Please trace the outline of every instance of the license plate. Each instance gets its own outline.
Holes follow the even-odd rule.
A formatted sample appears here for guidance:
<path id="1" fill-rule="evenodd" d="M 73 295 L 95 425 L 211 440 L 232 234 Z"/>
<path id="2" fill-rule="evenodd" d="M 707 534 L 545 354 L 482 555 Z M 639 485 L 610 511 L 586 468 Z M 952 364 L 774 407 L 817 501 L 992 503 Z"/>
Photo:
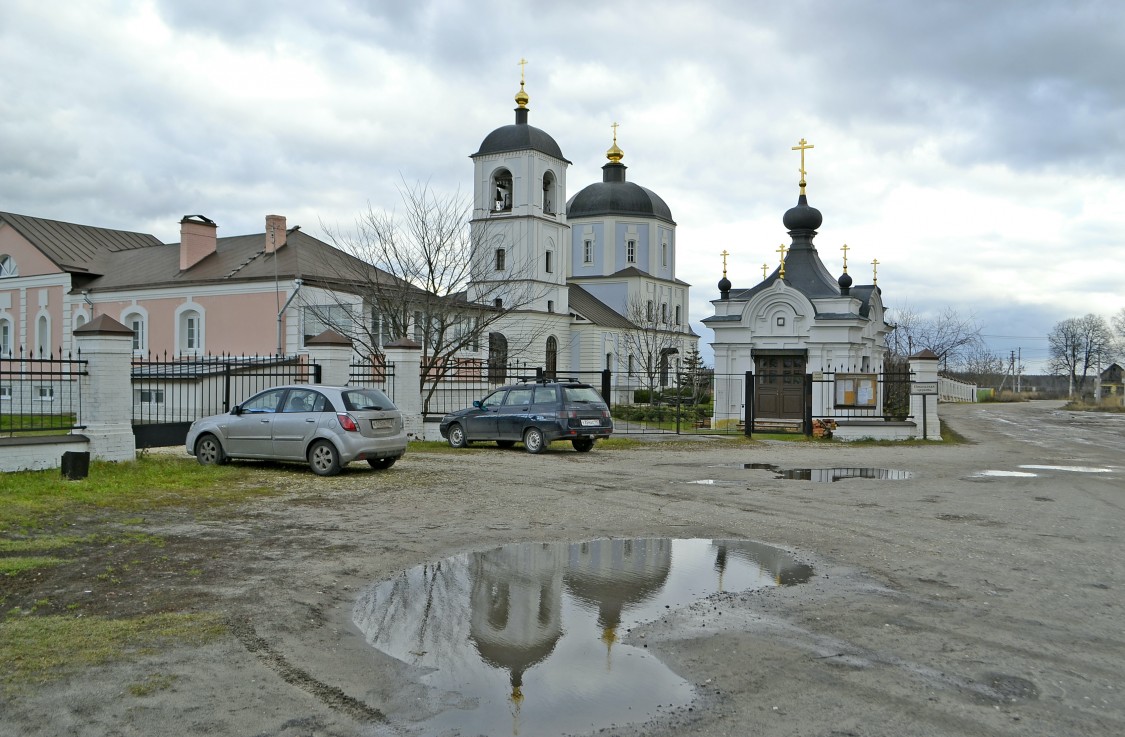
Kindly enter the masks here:
<path id="1" fill-rule="evenodd" d="M 597 419 L 582 419 L 580 424 L 584 427 L 597 427 L 601 425 L 601 421 Z"/>
<path id="2" fill-rule="evenodd" d="M 394 423 L 393 419 L 380 419 L 371 421 L 371 427 L 376 430 L 391 429 Z"/>

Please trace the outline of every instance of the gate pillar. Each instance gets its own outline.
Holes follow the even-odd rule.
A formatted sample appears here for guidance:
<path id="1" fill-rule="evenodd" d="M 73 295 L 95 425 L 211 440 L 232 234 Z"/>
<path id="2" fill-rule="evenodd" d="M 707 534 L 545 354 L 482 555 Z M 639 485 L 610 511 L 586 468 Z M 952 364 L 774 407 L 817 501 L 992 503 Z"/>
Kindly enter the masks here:
<path id="1" fill-rule="evenodd" d="M 80 432 L 89 439 L 89 450 L 94 459 L 113 461 L 134 461 L 136 457 L 136 445 L 132 425 L 133 396 L 131 374 L 133 331 L 107 315 L 99 315 L 84 325 L 75 329 L 73 333 L 81 359 L 87 360 L 87 374 L 80 378 L 82 415 L 78 420 L 86 428 Z"/>

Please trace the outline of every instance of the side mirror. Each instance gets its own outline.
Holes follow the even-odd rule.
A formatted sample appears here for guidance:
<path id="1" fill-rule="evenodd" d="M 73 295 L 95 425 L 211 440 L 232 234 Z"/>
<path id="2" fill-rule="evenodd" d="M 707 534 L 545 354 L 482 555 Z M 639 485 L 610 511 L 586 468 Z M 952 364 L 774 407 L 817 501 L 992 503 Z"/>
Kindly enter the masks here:
<path id="1" fill-rule="evenodd" d="M 231 411 L 230 413 L 237 416 L 242 414 L 242 409 L 241 405 L 236 405 Z"/>
<path id="2" fill-rule="evenodd" d="M 479 409 L 483 406 L 481 400 L 474 400 L 472 404 L 473 407 Z"/>

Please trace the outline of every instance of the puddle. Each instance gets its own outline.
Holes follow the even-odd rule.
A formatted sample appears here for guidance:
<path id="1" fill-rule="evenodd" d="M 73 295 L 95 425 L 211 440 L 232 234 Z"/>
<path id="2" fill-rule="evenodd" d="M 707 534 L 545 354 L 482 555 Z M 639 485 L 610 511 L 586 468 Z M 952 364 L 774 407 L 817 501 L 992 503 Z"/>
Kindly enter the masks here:
<path id="1" fill-rule="evenodd" d="M 1001 477 L 1022 478 L 1034 478 L 1038 476 L 1037 474 L 1028 472 L 996 470 L 984 470 L 973 474 L 969 478 Z"/>
<path id="2" fill-rule="evenodd" d="M 696 485 L 719 486 L 731 486 L 736 484 L 736 482 L 727 480 L 705 479 L 681 482 L 680 483 Z"/>
<path id="3" fill-rule="evenodd" d="M 783 469 L 773 464 L 759 463 L 742 464 L 742 468 L 754 470 L 767 470 L 777 474 L 776 478 L 780 479 L 813 481 L 818 482 L 835 482 L 843 479 L 856 478 L 883 480 L 906 480 L 914 478 L 913 472 L 903 470 L 876 468 L 861 468 Z"/>
<path id="4" fill-rule="evenodd" d="M 1021 465 L 1018 467 L 1023 469 L 1046 470 L 1051 470 L 1078 473 L 1112 473 L 1112 469 L 1108 468 L 1073 466 L 1049 465 Z"/>
<path id="5" fill-rule="evenodd" d="M 745 540 L 664 539 L 601 539 L 586 542 L 514 544 L 481 552 L 467 553 L 411 569 L 366 590 L 356 603 L 352 617 L 370 645 L 420 669 L 422 683 L 431 689 L 432 702 L 447 708 L 420 724 L 426 733 L 560 735 L 647 720 L 660 712 L 688 705 L 694 699 L 692 686 L 668 669 L 642 646 L 620 642 L 630 628 L 717 592 L 749 590 L 808 582 L 814 570 L 780 549 Z"/>

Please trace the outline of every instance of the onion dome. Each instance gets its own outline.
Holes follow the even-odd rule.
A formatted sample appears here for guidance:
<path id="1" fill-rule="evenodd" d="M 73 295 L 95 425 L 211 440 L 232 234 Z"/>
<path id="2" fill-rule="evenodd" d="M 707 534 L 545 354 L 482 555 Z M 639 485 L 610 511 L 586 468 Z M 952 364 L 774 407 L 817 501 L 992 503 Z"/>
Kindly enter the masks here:
<path id="1" fill-rule="evenodd" d="M 725 274 L 718 283 L 718 288 L 723 299 L 727 298 L 732 287 L 732 284 Z"/>
<path id="2" fill-rule="evenodd" d="M 609 162 L 603 166 L 603 182 L 588 185 L 573 196 L 567 204 L 567 219 L 611 215 L 654 217 L 675 224 L 670 209 L 663 199 L 651 190 L 626 180 L 625 173 L 627 167 L 620 162 L 625 153 L 616 145 L 616 138 L 606 155 Z"/>
<path id="3" fill-rule="evenodd" d="M 520 90 L 516 95 L 515 123 L 495 129 L 485 137 L 479 149 L 471 158 L 492 154 L 528 150 L 536 151 L 571 164 L 564 156 L 557 142 L 546 132 L 528 124 L 528 96 L 524 89 L 524 84 L 522 80 Z"/>
<path id="4" fill-rule="evenodd" d="M 842 294 L 847 294 L 853 282 L 852 277 L 845 271 L 837 280 L 839 286 Z"/>
<path id="5" fill-rule="evenodd" d="M 808 204 L 806 195 L 802 192 L 799 196 L 797 205 L 787 211 L 783 217 L 783 223 L 788 231 L 801 230 L 815 230 L 819 228 L 823 220 L 821 212 Z"/>

